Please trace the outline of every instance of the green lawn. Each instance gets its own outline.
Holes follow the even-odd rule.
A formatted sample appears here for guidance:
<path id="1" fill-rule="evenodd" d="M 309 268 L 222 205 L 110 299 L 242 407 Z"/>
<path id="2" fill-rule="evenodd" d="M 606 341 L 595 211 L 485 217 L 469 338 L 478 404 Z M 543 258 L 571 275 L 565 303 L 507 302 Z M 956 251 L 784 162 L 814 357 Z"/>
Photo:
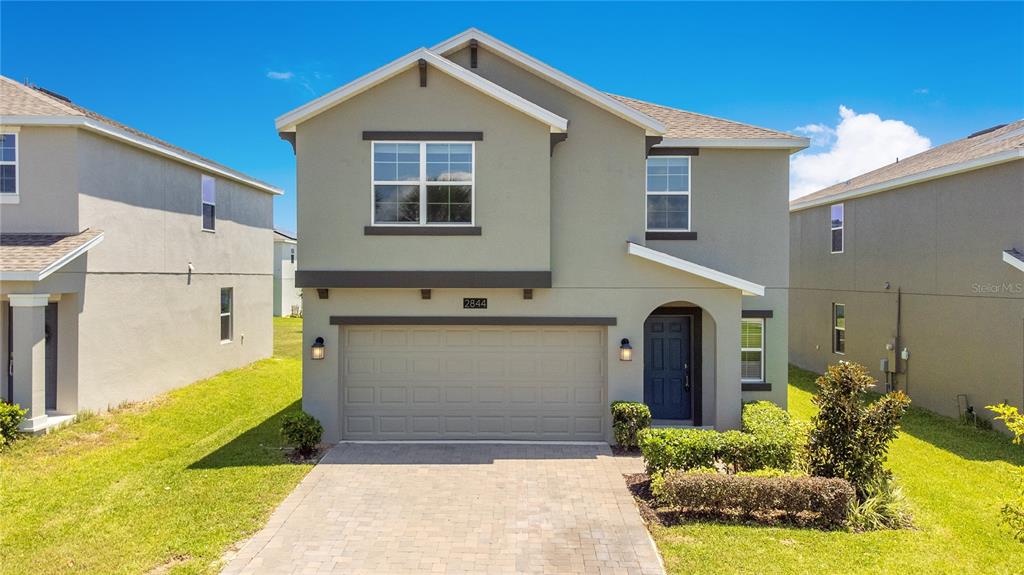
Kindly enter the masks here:
<path id="1" fill-rule="evenodd" d="M 997 524 L 1001 504 L 1013 496 L 1012 467 L 1024 465 L 1024 449 L 1010 444 L 1009 437 L 964 427 L 951 420 L 914 407 L 904 419 L 902 433 L 891 448 L 889 463 L 914 508 L 916 529 L 859 534 L 784 528 L 769 528 L 700 523 L 653 530 L 655 538 L 670 573 L 802 573 L 863 573 L 923 575 L 937 573 L 1024 573 L 1024 545 L 1016 542 Z M 789 409 L 798 418 L 809 419 L 815 410 L 810 402 L 816 374 L 792 368 L 790 372 Z"/>
<path id="2" fill-rule="evenodd" d="M 223 551 L 255 531 L 312 466 L 288 464 L 280 448 L 279 421 L 283 414 L 299 409 L 301 388 L 301 319 L 275 319 L 275 357 L 195 383 L 148 402 L 90 418 L 46 436 L 25 440 L 0 457 L 0 573 L 215 573 Z"/>

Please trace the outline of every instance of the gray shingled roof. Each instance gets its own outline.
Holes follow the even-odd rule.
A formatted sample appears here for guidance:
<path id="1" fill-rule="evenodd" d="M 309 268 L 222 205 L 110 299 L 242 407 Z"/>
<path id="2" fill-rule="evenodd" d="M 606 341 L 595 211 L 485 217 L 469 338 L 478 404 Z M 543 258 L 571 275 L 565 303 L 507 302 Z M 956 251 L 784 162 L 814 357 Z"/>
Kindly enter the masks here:
<path id="1" fill-rule="evenodd" d="M 77 234 L 0 233 L 0 272 L 41 272 L 59 260 L 102 234 L 100 230 L 88 229 Z"/>
<path id="2" fill-rule="evenodd" d="M 930 170 L 954 165 L 1015 149 L 1024 149 L 1024 120 L 1019 120 L 993 129 L 984 130 L 966 138 L 941 145 L 845 181 L 793 200 L 790 205 L 826 200 L 828 198 L 867 187 L 922 173 Z"/>
<path id="3" fill-rule="evenodd" d="M 664 138 L 695 139 L 793 139 L 795 146 L 803 145 L 804 138 L 783 132 L 746 124 L 693 112 L 668 107 L 614 94 L 607 94 L 613 98 L 663 123 L 667 128 Z"/>

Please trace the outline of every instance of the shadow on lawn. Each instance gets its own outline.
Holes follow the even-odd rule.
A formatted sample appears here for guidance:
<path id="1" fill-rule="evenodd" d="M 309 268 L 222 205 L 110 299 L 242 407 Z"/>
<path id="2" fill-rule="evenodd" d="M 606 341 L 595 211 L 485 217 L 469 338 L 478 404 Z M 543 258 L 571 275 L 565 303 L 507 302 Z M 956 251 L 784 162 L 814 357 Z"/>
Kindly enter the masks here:
<path id="1" fill-rule="evenodd" d="M 281 421 L 285 414 L 301 411 L 301 400 L 297 400 L 259 424 L 234 438 L 229 442 L 190 465 L 187 469 L 212 469 L 233 467 L 285 465 L 290 463 L 280 435 Z"/>
<path id="2" fill-rule="evenodd" d="M 912 405 L 901 424 L 902 432 L 914 438 L 928 443 L 937 448 L 954 454 L 964 459 L 975 461 L 1002 461 L 1019 466 L 1024 466 L 1024 451 L 1010 442 L 1010 437 L 996 431 L 979 429 L 962 425 L 953 419 Z M 819 374 L 792 367 L 790 374 L 790 384 L 795 387 L 812 395 L 816 394 L 817 388 L 815 381 Z M 879 394 L 870 394 L 870 400 L 878 399 Z"/>

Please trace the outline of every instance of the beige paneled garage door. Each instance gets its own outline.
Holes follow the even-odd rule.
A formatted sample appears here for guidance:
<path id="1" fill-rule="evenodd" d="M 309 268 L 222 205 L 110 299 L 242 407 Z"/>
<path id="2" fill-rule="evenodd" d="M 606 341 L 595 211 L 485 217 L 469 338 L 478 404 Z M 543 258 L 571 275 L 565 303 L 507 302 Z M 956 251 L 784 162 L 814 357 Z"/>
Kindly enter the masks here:
<path id="1" fill-rule="evenodd" d="M 606 327 L 495 326 L 350 326 L 343 328 L 342 409 L 343 439 L 452 439 L 605 440 L 606 384 Z"/>

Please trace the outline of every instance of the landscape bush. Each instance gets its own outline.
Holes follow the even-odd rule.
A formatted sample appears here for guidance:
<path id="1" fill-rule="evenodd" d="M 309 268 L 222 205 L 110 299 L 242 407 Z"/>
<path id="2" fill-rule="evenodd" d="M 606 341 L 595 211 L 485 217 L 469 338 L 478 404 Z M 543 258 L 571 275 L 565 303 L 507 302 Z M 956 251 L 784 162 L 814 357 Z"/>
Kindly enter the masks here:
<path id="1" fill-rule="evenodd" d="M 848 523 L 853 531 L 870 531 L 886 529 L 904 529 L 912 526 L 912 518 L 908 504 L 901 490 L 887 473 L 883 475 L 876 483 L 868 488 L 868 495 L 862 502 L 855 499 L 851 501 Z"/>
<path id="2" fill-rule="evenodd" d="M 28 411 L 23 409 L 17 404 L 13 404 L 4 402 L 0 402 L 0 449 L 4 449 L 17 439 L 20 433 L 18 429 Z"/>
<path id="3" fill-rule="evenodd" d="M 814 476 L 845 479 L 853 485 L 861 503 L 867 499 L 873 486 L 879 485 L 885 471 L 884 467 L 889 445 L 898 433 L 900 420 L 910 405 L 910 399 L 900 391 L 890 392 L 871 404 L 865 401 L 865 393 L 877 383 L 866 371 L 864 367 L 854 363 L 840 362 L 829 367 L 826 373 L 817 380 L 818 392 L 811 400 L 819 411 L 812 419 L 812 426 L 807 439 L 807 461 L 809 474 Z"/>
<path id="4" fill-rule="evenodd" d="M 323 427 L 317 419 L 304 412 L 298 412 L 285 415 L 282 421 L 282 435 L 286 442 L 294 446 L 300 455 L 307 456 L 315 453 L 323 434 Z"/>
<path id="5" fill-rule="evenodd" d="M 1015 500 L 1005 504 L 1001 510 L 1003 523 L 1009 527 L 1017 540 L 1024 543 L 1024 469 L 1017 468 L 1016 472 L 1018 481 L 1018 495 Z M 996 413 L 995 419 L 1003 422 L 1014 436 L 1013 443 L 1024 446 L 1024 417 L 1016 407 L 1004 403 L 986 408 Z"/>
<path id="6" fill-rule="evenodd" d="M 848 482 L 842 479 L 811 477 L 765 477 L 670 471 L 651 483 L 652 494 L 661 505 L 675 509 L 682 513 L 728 520 L 740 519 L 771 523 L 782 521 L 824 528 L 838 528 L 845 525 L 856 492 Z"/>
<path id="7" fill-rule="evenodd" d="M 613 432 L 616 443 L 621 447 L 633 449 L 639 446 L 639 432 L 649 427 L 652 418 L 648 406 L 642 403 L 621 401 L 611 402 L 611 410 L 613 426 Z"/>

